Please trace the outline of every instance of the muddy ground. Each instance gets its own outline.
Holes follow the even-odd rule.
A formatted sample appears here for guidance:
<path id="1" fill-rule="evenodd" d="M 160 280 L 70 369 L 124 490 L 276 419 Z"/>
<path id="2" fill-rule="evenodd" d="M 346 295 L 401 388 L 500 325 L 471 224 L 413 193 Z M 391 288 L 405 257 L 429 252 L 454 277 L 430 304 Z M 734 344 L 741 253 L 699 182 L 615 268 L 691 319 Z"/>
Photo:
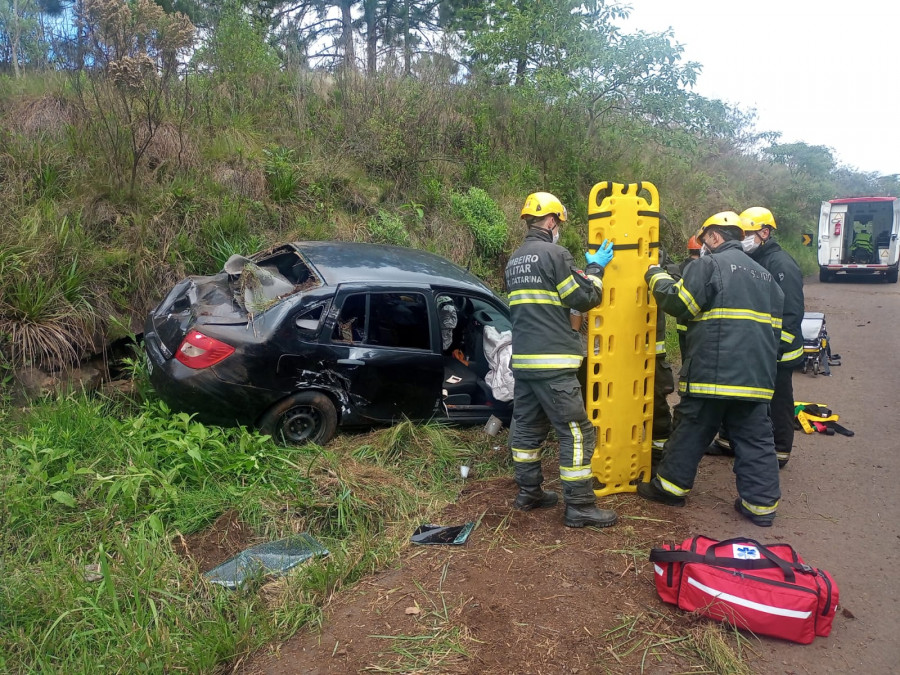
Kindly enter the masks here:
<path id="1" fill-rule="evenodd" d="M 631 494 L 606 498 L 601 505 L 619 511 L 620 524 L 607 530 L 564 528 L 560 508 L 520 514 L 508 508 L 515 489 L 511 479 L 472 480 L 460 498 L 443 516 L 443 523 L 479 522 L 465 547 L 409 547 L 395 566 L 340 594 L 328 609 L 322 631 L 302 632 L 282 645 L 273 645 L 234 665 L 244 673 L 346 673 L 369 672 L 442 673 L 659 673 L 716 672 L 721 668 L 700 659 L 694 645 L 704 636 L 703 624 L 662 604 L 655 594 L 648 548 L 701 533 L 721 539 L 743 535 L 769 542 L 790 542 L 810 564 L 830 570 L 840 587 L 841 604 L 832 634 L 806 647 L 769 638 L 751 638 L 743 644 L 743 660 L 754 673 L 890 673 L 900 671 L 900 592 L 892 577 L 900 544 L 900 447 L 896 417 L 900 386 L 896 372 L 900 363 L 900 286 L 867 280 L 822 284 L 810 279 L 806 285 L 807 310 L 825 312 L 833 348 L 844 360 L 831 377 L 795 374 L 795 399 L 829 404 L 856 436 L 797 435 L 792 459 L 781 475 L 783 496 L 775 526 L 767 530 L 748 525 L 733 512 L 734 480 L 727 457 L 705 457 L 687 508 L 679 509 L 644 502 Z"/>

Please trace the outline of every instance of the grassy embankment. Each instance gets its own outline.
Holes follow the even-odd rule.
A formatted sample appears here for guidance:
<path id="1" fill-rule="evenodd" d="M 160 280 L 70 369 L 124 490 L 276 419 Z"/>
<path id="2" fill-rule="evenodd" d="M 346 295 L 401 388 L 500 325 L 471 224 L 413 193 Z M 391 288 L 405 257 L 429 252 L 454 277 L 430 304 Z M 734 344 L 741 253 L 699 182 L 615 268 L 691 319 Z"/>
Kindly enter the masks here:
<path id="1" fill-rule="evenodd" d="M 468 462 L 482 477 L 505 470 L 505 453 L 492 450 L 487 436 L 407 423 L 367 435 L 343 435 L 329 447 L 282 448 L 251 432 L 203 426 L 152 401 L 137 406 L 78 394 L 34 405 L 27 413 L 3 420 L 6 431 L 0 454 L 0 547 L 4 581 L 0 595 L 0 669 L 21 672 L 174 671 L 206 672 L 320 619 L 322 606 L 337 589 L 394 560 L 414 527 L 453 499 L 461 485 L 458 466 Z M 314 534 L 332 554 L 269 586 L 252 583 L 236 593 L 202 581 L 195 562 L 179 553 L 180 536 L 200 530 L 229 510 L 265 541 L 304 531 Z"/>

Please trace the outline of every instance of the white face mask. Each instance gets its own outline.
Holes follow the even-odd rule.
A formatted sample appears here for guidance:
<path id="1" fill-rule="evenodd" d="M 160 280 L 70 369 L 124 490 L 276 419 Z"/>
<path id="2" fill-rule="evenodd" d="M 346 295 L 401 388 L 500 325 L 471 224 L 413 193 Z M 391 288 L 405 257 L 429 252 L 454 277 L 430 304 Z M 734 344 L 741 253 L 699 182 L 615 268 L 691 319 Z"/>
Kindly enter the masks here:
<path id="1" fill-rule="evenodd" d="M 710 251 L 706 244 L 704 243 L 701 248 L 700 251 L 700 257 L 704 257 L 706 255 L 710 253 Z"/>
<path id="2" fill-rule="evenodd" d="M 552 237 L 552 243 L 556 244 L 558 242 L 560 235 L 559 229 L 557 228 L 553 230 Z"/>
<path id="3" fill-rule="evenodd" d="M 760 245 L 755 235 L 754 234 L 750 234 L 743 239 L 741 243 L 742 247 L 745 252 L 749 254 L 755 251 Z"/>

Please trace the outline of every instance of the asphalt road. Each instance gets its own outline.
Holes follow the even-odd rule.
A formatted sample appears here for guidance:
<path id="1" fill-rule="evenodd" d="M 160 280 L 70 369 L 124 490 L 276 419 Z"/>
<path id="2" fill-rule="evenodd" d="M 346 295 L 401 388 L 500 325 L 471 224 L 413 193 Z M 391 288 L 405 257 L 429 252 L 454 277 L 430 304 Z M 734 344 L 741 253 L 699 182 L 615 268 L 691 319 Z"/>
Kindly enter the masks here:
<path id="1" fill-rule="evenodd" d="M 782 499 L 774 527 L 767 529 L 737 525 L 731 505 L 736 495 L 730 461 L 723 457 L 705 457 L 686 511 L 694 533 L 723 539 L 740 535 L 751 536 L 763 542 L 789 542 L 810 565 L 829 570 L 840 587 L 840 605 L 831 635 L 806 646 L 766 639 L 753 648 L 759 653 L 747 656 L 757 673 L 858 673 L 875 674 L 900 673 L 900 585 L 894 575 L 900 573 L 900 317 L 900 284 L 888 284 L 867 278 L 824 284 L 809 278 L 805 281 L 806 311 L 823 311 L 834 352 L 842 356 L 842 366 L 833 368 L 832 377 L 794 374 L 795 400 L 825 403 L 840 415 L 840 422 L 856 433 L 854 437 L 796 434 L 791 461 L 781 473 Z"/>

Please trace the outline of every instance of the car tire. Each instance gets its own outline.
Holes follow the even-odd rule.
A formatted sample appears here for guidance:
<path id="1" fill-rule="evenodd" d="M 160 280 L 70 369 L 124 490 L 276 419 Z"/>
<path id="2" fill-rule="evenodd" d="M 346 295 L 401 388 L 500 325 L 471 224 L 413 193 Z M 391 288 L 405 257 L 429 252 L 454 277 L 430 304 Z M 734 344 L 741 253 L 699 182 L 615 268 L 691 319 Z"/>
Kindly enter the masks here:
<path id="1" fill-rule="evenodd" d="M 897 268 L 889 269 L 886 275 L 886 283 L 897 283 L 900 276 L 900 272 Z"/>
<path id="2" fill-rule="evenodd" d="M 337 412 L 334 404 L 328 396 L 320 392 L 306 391 L 291 395 L 272 406 L 261 418 L 259 427 L 262 432 L 271 436 L 278 443 L 289 445 L 302 445 L 312 443 L 324 446 L 334 437 L 337 425 Z"/>
<path id="3" fill-rule="evenodd" d="M 820 269 L 819 278 L 820 282 L 825 283 L 829 283 L 832 279 L 832 273 L 824 269 Z"/>

